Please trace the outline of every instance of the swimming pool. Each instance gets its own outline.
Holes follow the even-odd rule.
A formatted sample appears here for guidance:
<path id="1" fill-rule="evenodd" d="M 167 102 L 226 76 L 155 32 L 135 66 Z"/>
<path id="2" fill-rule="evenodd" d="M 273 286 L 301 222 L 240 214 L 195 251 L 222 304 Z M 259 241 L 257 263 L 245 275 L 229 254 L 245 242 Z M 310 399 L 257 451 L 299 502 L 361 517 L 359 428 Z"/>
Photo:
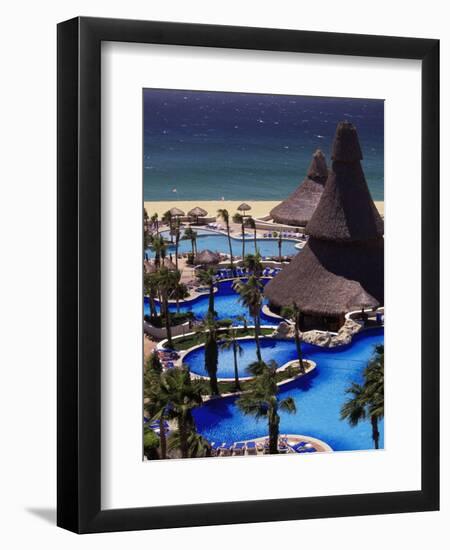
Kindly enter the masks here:
<path id="1" fill-rule="evenodd" d="M 303 345 L 305 357 L 314 360 L 317 364 L 316 369 L 309 374 L 280 388 L 280 398 L 291 396 L 296 403 L 297 413 L 293 415 L 280 412 L 280 433 L 287 433 L 309 435 L 325 441 L 335 450 L 353 450 L 372 449 L 371 429 L 370 422 L 366 421 L 355 427 L 350 427 L 347 421 L 340 421 L 340 408 L 348 397 L 345 393 L 346 388 L 353 382 L 362 382 L 362 373 L 374 351 L 375 346 L 384 343 L 384 329 L 372 329 L 354 337 L 352 344 L 340 348 L 324 349 L 308 345 Z M 193 411 L 198 431 L 210 441 L 218 443 L 246 440 L 267 435 L 267 423 L 265 419 L 256 420 L 253 416 L 245 416 L 235 404 L 237 397 L 228 397 L 208 401 L 201 407 Z M 268 353 L 280 364 L 296 356 L 294 342 L 285 342 L 286 346 L 277 344 L 277 339 L 273 348 L 265 347 L 263 353 L 267 359 Z M 223 372 L 230 372 L 224 365 L 228 355 L 221 351 L 218 376 Z M 380 449 L 384 444 L 384 424 L 380 421 Z M 251 360 L 255 360 L 255 342 L 249 342 L 249 346 L 253 346 L 253 353 L 247 357 Z M 187 357 L 186 361 L 192 369 L 191 358 Z M 244 355 L 240 360 L 240 365 L 244 365 Z M 289 347 L 289 343 L 294 349 L 293 355 Z M 245 370 L 241 367 L 241 374 Z"/>
<path id="2" fill-rule="evenodd" d="M 217 319 L 221 320 L 225 319 L 229 319 L 233 320 L 233 324 L 242 324 L 242 322 L 238 322 L 237 318 L 244 315 L 250 324 L 254 320 L 249 316 L 248 309 L 242 305 L 239 301 L 237 293 L 232 289 L 232 280 L 218 282 L 215 286 L 219 289 L 215 294 L 214 304 L 217 315 Z M 191 301 L 180 302 L 180 312 L 192 312 L 196 319 L 204 319 L 208 308 L 209 294 L 204 294 Z M 277 323 L 276 319 L 272 318 L 261 313 L 261 324 L 272 325 Z M 144 297 L 144 314 L 150 314 L 149 308 L 148 299 Z M 176 312 L 176 304 L 170 304 L 169 308 L 171 312 Z M 263 285 L 270 280 L 267 278 L 260 279 Z"/>
<path id="3" fill-rule="evenodd" d="M 197 246 L 198 252 L 207 249 L 213 251 L 228 254 L 229 250 L 228 239 L 226 235 L 213 233 L 209 231 L 199 230 L 197 240 Z M 259 251 L 262 256 L 278 256 L 278 239 L 257 239 L 257 244 Z M 298 241 L 282 239 L 282 255 L 295 255 L 300 251 L 295 246 Z M 232 238 L 232 245 L 233 255 L 238 256 L 242 255 L 242 240 L 238 239 Z M 191 240 L 181 239 L 179 243 L 179 254 L 191 252 Z M 253 236 L 247 236 L 246 240 L 245 253 L 255 253 Z M 175 246 L 170 245 L 167 250 L 167 254 L 175 254 Z M 148 257 L 153 257 L 154 253 L 152 249 L 147 249 Z M 169 231 L 160 233 L 169 240 Z"/>

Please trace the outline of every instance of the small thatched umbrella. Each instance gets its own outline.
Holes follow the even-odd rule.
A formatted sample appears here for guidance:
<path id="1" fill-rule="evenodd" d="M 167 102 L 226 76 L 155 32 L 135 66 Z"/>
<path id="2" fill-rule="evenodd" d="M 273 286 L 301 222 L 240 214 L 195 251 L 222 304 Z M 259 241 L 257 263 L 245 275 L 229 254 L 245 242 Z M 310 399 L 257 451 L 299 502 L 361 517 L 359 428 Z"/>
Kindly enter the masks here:
<path id="1" fill-rule="evenodd" d="M 198 218 L 207 216 L 208 212 L 202 208 L 197 206 L 198 207 L 195 207 L 188 212 L 188 216 L 191 217 L 195 218 L 197 224 L 198 222 Z"/>
<path id="2" fill-rule="evenodd" d="M 242 203 L 242 204 L 238 206 L 237 210 L 241 212 L 251 211 L 251 206 L 246 203 Z"/>
<path id="3" fill-rule="evenodd" d="M 303 313 L 318 316 L 339 317 L 342 323 L 344 313 L 363 307 L 375 307 L 384 304 L 384 252 L 383 223 L 370 195 L 360 161 L 362 157 L 356 130 L 349 122 L 343 122 L 338 125 L 332 151 L 332 168 L 319 204 L 306 228 L 309 238 L 303 249 L 264 289 L 264 294 L 275 307 L 291 306 L 294 302 Z"/>
<path id="4" fill-rule="evenodd" d="M 175 263 L 169 258 L 165 258 L 163 262 L 162 263 L 163 267 L 167 268 L 170 271 L 174 271 L 177 269 Z"/>
<path id="5" fill-rule="evenodd" d="M 180 209 L 176 207 L 174 207 L 169 210 L 169 211 L 172 217 L 180 217 L 185 216 L 185 213 Z"/>
<path id="6" fill-rule="evenodd" d="M 212 265 L 217 264 L 220 260 L 220 254 L 211 251 L 206 249 L 197 254 L 195 258 L 195 263 L 199 265 Z"/>
<path id="7" fill-rule="evenodd" d="M 144 263 L 144 269 L 146 273 L 151 274 L 156 272 L 156 268 L 155 264 L 147 260 L 145 260 Z"/>
<path id="8" fill-rule="evenodd" d="M 314 154 L 305 179 L 293 193 L 285 200 L 271 210 L 270 214 L 274 222 L 295 226 L 304 226 L 311 218 L 321 198 L 328 175 L 328 171 L 324 154 L 318 149 Z"/>

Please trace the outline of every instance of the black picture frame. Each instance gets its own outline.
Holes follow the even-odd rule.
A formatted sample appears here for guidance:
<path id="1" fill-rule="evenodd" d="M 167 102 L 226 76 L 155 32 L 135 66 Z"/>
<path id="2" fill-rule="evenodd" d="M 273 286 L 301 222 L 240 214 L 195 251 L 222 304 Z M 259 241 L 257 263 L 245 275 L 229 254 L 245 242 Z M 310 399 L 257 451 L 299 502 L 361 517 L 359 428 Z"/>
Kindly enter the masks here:
<path id="1" fill-rule="evenodd" d="M 58 25 L 58 380 L 57 525 L 78 533 L 85 533 L 255 522 L 438 510 L 439 504 L 439 40 L 257 28 L 77 17 Z M 101 421 L 100 412 L 101 378 L 100 355 L 101 317 L 100 221 L 101 201 L 100 181 L 101 73 L 100 49 L 102 41 L 146 43 L 391 58 L 417 59 L 422 61 L 422 220 L 422 297 L 422 350 L 421 407 L 422 431 L 421 468 L 422 490 L 415 491 L 232 502 L 105 510 L 101 510 Z"/>

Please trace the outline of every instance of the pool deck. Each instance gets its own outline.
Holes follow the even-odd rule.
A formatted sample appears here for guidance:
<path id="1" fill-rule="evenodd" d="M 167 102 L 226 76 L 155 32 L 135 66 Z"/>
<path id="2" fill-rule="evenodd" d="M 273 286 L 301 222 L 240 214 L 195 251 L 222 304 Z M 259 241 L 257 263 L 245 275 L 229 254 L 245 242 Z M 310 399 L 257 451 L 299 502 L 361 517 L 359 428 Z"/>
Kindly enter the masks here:
<path id="1" fill-rule="evenodd" d="M 326 442 L 310 436 L 297 434 L 280 434 L 279 439 L 278 454 L 282 455 L 289 454 L 311 454 L 329 452 L 333 452 L 333 450 Z M 222 451 L 219 444 L 215 448 L 216 456 L 221 457 L 258 456 L 274 456 L 267 452 L 268 435 L 256 438 L 236 441 L 231 447 L 227 447 Z M 298 452 L 293 447 L 300 443 L 304 443 L 304 450 Z M 247 447 L 247 443 L 255 443 L 255 447 L 251 448 L 250 453 Z M 240 445 L 236 450 L 233 445 Z M 316 451 L 311 451 L 312 448 Z"/>

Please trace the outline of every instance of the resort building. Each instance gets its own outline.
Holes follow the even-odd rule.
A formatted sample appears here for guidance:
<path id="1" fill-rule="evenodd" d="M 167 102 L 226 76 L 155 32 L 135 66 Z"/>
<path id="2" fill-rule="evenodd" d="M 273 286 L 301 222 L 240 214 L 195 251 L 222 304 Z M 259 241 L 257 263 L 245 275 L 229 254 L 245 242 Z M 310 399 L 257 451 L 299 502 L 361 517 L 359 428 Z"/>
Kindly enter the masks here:
<path id="1" fill-rule="evenodd" d="M 309 237 L 307 244 L 281 272 L 266 285 L 264 292 L 271 310 L 278 313 L 282 307 L 296 305 L 303 314 L 302 329 L 321 328 L 336 330 L 344 323 L 346 312 L 368 308 L 375 308 L 384 304 L 384 255 L 383 222 L 371 197 L 361 165 L 362 154 L 356 130 L 351 123 L 343 122 L 338 125 L 332 148 L 332 164 L 322 196 L 305 230 Z"/>
<path id="2" fill-rule="evenodd" d="M 317 150 L 314 154 L 305 179 L 289 197 L 271 210 L 270 215 L 273 222 L 286 225 L 301 227 L 305 226 L 312 216 L 319 202 L 327 180 L 328 172 L 325 157 L 321 150 Z"/>

